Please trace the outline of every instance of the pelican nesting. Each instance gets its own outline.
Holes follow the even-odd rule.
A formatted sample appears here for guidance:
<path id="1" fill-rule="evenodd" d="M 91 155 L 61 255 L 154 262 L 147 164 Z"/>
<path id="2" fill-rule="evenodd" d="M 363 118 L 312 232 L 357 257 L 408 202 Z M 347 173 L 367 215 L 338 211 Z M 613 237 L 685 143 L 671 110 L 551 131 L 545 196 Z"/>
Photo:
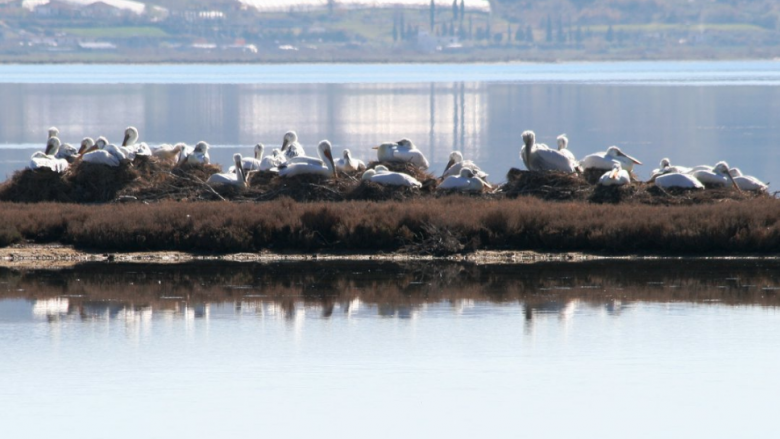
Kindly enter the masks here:
<path id="1" fill-rule="evenodd" d="M 195 146 L 192 152 L 186 156 L 186 162 L 189 164 L 210 164 L 210 157 L 208 151 L 210 147 L 209 144 L 204 141 L 199 141 Z"/>
<path id="2" fill-rule="evenodd" d="M 78 155 L 81 156 L 89 152 L 93 151 L 97 149 L 95 146 L 95 142 L 92 138 L 88 137 L 85 137 L 81 142 L 80 147 L 78 151 Z"/>
<path id="3" fill-rule="evenodd" d="M 61 145 L 55 156 L 56 158 L 61 159 L 65 159 L 69 163 L 73 163 L 78 157 L 78 151 L 75 147 L 68 143 L 66 143 Z"/>
<path id="4" fill-rule="evenodd" d="M 85 138 L 82 142 L 82 161 L 87 163 L 100 164 L 112 167 L 118 167 L 122 161 L 128 158 L 124 151 L 112 144 L 107 144 L 106 139 L 100 136 L 97 142 L 92 143 L 92 138 Z"/>
<path id="5" fill-rule="evenodd" d="M 337 177 L 334 161 L 332 155 L 332 147 L 330 141 L 324 140 L 318 144 L 318 153 L 323 159 L 319 160 L 310 158 L 306 161 L 289 161 L 279 167 L 279 174 L 283 177 L 288 177 L 307 174 L 313 174 Z"/>
<path id="6" fill-rule="evenodd" d="M 247 175 L 242 166 L 242 158 L 241 154 L 236 153 L 233 157 L 236 173 L 219 173 L 213 174 L 208 178 L 207 183 L 217 185 L 230 185 L 242 188 L 247 188 Z"/>
<path id="7" fill-rule="evenodd" d="M 748 191 L 764 192 L 768 190 L 768 185 L 764 183 L 752 176 L 744 176 L 739 168 L 731 168 L 728 174 L 734 178 L 732 180 L 738 189 Z"/>
<path id="8" fill-rule="evenodd" d="M 706 185 L 717 186 L 721 187 L 726 186 L 730 183 L 736 187 L 738 187 L 733 178 L 729 172 L 729 168 L 727 162 L 721 161 L 716 164 L 711 170 L 700 170 L 692 171 L 690 174 L 702 183 Z"/>
<path id="9" fill-rule="evenodd" d="M 335 162 L 336 169 L 345 172 L 355 172 L 365 168 L 364 162 L 358 159 L 353 158 L 349 149 L 345 149 L 343 152 L 343 158 L 337 159 Z"/>
<path id="10" fill-rule="evenodd" d="M 652 171 L 651 181 L 658 176 L 671 173 L 682 173 L 687 174 L 692 172 L 693 168 L 681 166 L 672 166 L 669 158 L 663 158 L 660 163 L 660 167 Z"/>
<path id="11" fill-rule="evenodd" d="M 544 144 L 536 144 L 535 139 L 535 133 L 532 131 L 526 131 L 522 133 L 524 145 L 521 149 L 520 155 L 527 169 L 531 171 L 559 171 L 568 173 L 572 173 L 576 172 L 577 163 L 573 160 L 570 160 L 567 155 L 559 151 L 550 149 Z"/>
<path id="12" fill-rule="evenodd" d="M 629 172 L 633 170 L 634 163 L 639 165 L 643 164 L 638 160 L 624 153 L 616 146 L 611 146 L 604 152 L 600 152 L 588 155 L 581 160 L 580 164 L 584 169 L 588 169 L 592 168 L 597 169 L 608 170 L 612 168 L 613 161 L 617 161 L 620 162 L 622 168 Z"/>
<path id="13" fill-rule="evenodd" d="M 29 168 L 33 170 L 40 169 L 48 169 L 58 173 L 62 173 L 68 169 L 69 165 L 68 161 L 64 159 L 55 157 L 56 156 L 61 145 L 59 138 L 55 137 L 50 137 L 47 142 L 46 148 L 44 152 L 35 152 L 31 157 Z"/>
<path id="14" fill-rule="evenodd" d="M 631 183 L 630 177 L 627 171 L 623 170 L 621 164 L 617 161 L 613 161 L 613 169 L 602 175 L 598 182 L 599 185 L 606 186 L 621 186 L 629 184 Z"/>
<path id="15" fill-rule="evenodd" d="M 566 134 L 560 134 L 557 138 L 558 151 L 565 156 L 572 162 L 576 164 L 577 162 L 576 158 L 570 150 L 568 150 L 568 146 L 569 140 Z"/>
<path id="16" fill-rule="evenodd" d="M 126 128 L 124 138 L 122 143 L 122 147 L 126 148 L 130 151 L 134 153 L 135 156 L 145 156 L 149 157 L 153 155 L 151 150 L 148 145 L 144 142 L 136 143 L 139 137 L 139 134 L 137 128 L 131 126 Z"/>
<path id="17" fill-rule="evenodd" d="M 360 180 L 367 180 L 378 184 L 390 186 L 422 187 L 421 183 L 413 177 L 407 174 L 394 172 L 389 171 L 385 166 L 379 165 L 372 169 L 365 170 Z"/>
<path id="18" fill-rule="evenodd" d="M 489 184 L 480 178 L 469 168 L 462 168 L 458 176 L 450 175 L 437 187 L 437 190 L 450 190 L 467 192 L 480 191 L 485 187 L 491 188 Z"/>
<path id="19" fill-rule="evenodd" d="M 377 155 L 378 161 L 410 163 L 424 170 L 429 168 L 429 162 L 421 151 L 408 139 L 404 138 L 397 142 L 388 142 L 372 148 L 377 150 Z"/>
<path id="20" fill-rule="evenodd" d="M 281 150 L 287 160 L 292 159 L 290 158 L 305 156 L 305 152 L 302 146 L 298 141 L 298 137 L 296 131 L 289 131 L 284 135 Z"/>
<path id="21" fill-rule="evenodd" d="M 464 160 L 462 153 L 454 150 L 450 155 L 448 164 L 446 165 L 444 173 L 442 174 L 442 178 L 446 178 L 450 176 L 457 176 L 461 175 L 461 169 L 470 169 L 475 176 L 483 179 L 487 178 L 488 174 L 482 171 L 479 166 L 470 160 Z"/>
<path id="22" fill-rule="evenodd" d="M 162 161 L 166 161 L 172 163 L 176 163 L 179 156 L 185 152 L 186 145 L 182 143 L 179 143 L 173 146 L 169 144 L 163 144 L 154 149 L 152 153 L 153 156 L 156 157 Z"/>
<path id="23" fill-rule="evenodd" d="M 254 157 L 246 157 L 242 158 L 242 167 L 245 172 L 252 171 L 257 171 L 278 172 L 278 167 L 285 163 L 285 160 L 283 155 L 279 149 L 275 149 L 270 156 L 264 156 L 264 151 L 265 147 L 262 143 L 258 143 L 254 149 Z"/>
<path id="24" fill-rule="evenodd" d="M 657 177 L 654 182 L 656 186 L 667 189 L 670 188 L 695 189 L 704 189 L 703 184 L 693 176 L 687 174 L 673 173 L 669 173 Z"/>

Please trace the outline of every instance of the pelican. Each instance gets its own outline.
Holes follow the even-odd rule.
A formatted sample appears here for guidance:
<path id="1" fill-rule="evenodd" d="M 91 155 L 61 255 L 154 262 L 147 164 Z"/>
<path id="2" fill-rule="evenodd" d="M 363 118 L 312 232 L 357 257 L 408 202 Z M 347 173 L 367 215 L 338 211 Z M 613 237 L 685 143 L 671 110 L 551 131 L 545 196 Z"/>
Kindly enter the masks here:
<path id="1" fill-rule="evenodd" d="M 223 185 L 232 185 L 241 188 L 247 188 L 247 175 L 242 166 L 242 155 L 236 152 L 233 157 L 235 165 L 236 173 L 217 173 L 210 176 L 207 181 L 208 184 Z"/>
<path id="2" fill-rule="evenodd" d="M 448 164 L 446 165 L 444 173 L 442 175 L 442 179 L 451 176 L 457 176 L 461 175 L 461 169 L 470 169 L 474 175 L 482 179 L 487 178 L 488 174 L 484 172 L 471 160 L 464 160 L 463 155 L 457 151 L 453 151 L 450 155 Z"/>
<path id="3" fill-rule="evenodd" d="M 378 184 L 392 186 L 396 186 L 415 187 L 419 188 L 423 185 L 413 177 L 407 174 L 394 172 L 390 172 L 387 168 L 382 169 L 378 166 L 375 168 L 366 170 L 360 179 L 371 181 Z"/>
<path id="4" fill-rule="evenodd" d="M 621 164 L 617 161 L 613 161 L 613 169 L 602 175 L 598 182 L 599 185 L 606 186 L 621 186 L 629 184 L 631 183 L 630 177 L 627 171 L 623 170 Z"/>
<path id="5" fill-rule="evenodd" d="M 410 163 L 424 170 L 429 168 L 429 163 L 422 152 L 408 139 L 404 138 L 397 142 L 388 142 L 372 148 L 377 150 L 377 155 L 378 161 Z"/>
<path id="6" fill-rule="evenodd" d="M 54 137 L 58 137 L 59 135 L 59 131 L 57 127 L 56 127 L 53 126 L 48 129 L 48 138 L 50 139 Z"/>
<path id="7" fill-rule="evenodd" d="M 56 137 L 52 137 L 48 139 L 46 148 L 44 152 L 35 152 L 31 157 L 29 168 L 33 170 L 40 169 L 49 169 L 57 173 L 61 173 L 68 169 L 69 165 L 68 161 L 64 159 L 55 157 L 56 156 L 61 145 L 60 139 Z"/>
<path id="8" fill-rule="evenodd" d="M 733 178 L 729 172 L 729 168 L 726 162 L 721 161 L 716 164 L 711 171 L 705 170 L 699 170 L 691 172 L 690 174 L 702 183 L 714 186 L 725 186 L 730 183 L 737 187 L 738 187 Z"/>
<path id="9" fill-rule="evenodd" d="M 557 138 L 558 151 L 569 159 L 572 163 L 578 163 L 575 157 L 568 148 L 569 138 L 564 134 L 560 134 Z"/>
<path id="10" fill-rule="evenodd" d="M 653 178 L 664 174 L 673 173 L 682 173 L 687 174 L 691 173 L 695 169 L 687 167 L 672 165 L 669 158 L 663 158 L 660 163 L 660 168 L 652 170 L 651 182 Z"/>
<path id="11" fill-rule="evenodd" d="M 279 167 L 279 174 L 283 177 L 288 177 L 307 174 L 316 174 L 326 176 L 332 176 L 336 177 L 336 171 L 334 161 L 332 155 L 332 147 L 330 141 L 324 140 L 318 144 L 318 152 L 323 160 L 307 162 L 289 162 L 284 164 Z"/>
<path id="12" fill-rule="evenodd" d="M 298 137 L 296 131 L 288 131 L 283 138 L 283 143 L 281 149 L 285 156 L 288 160 L 292 158 L 306 155 L 304 150 L 302 146 L 298 141 Z"/>
<path id="13" fill-rule="evenodd" d="M 527 169 L 531 171 L 560 171 L 568 173 L 575 173 L 577 164 L 576 161 L 571 160 L 564 154 L 559 151 L 550 149 L 544 144 L 535 144 L 535 133 L 532 131 L 526 131 L 522 133 L 524 145 L 521 149 L 521 157 Z"/>
<path id="14" fill-rule="evenodd" d="M 345 149 L 343 152 L 343 158 L 337 159 L 335 162 L 336 169 L 345 172 L 353 172 L 358 171 L 361 169 L 365 169 L 365 165 L 363 161 L 353 158 L 349 149 Z"/>
<path id="15" fill-rule="evenodd" d="M 69 163 L 74 162 L 78 156 L 78 151 L 75 147 L 68 143 L 64 143 L 59 149 L 56 155 L 56 158 L 61 159 L 65 159 Z"/>
<path id="16" fill-rule="evenodd" d="M 589 168 L 608 170 L 612 168 L 612 162 L 616 160 L 621 163 L 621 167 L 627 171 L 632 171 L 634 164 L 642 165 L 642 163 L 636 159 L 624 153 L 616 146 L 611 146 L 604 152 L 600 152 L 588 155 L 580 161 L 580 165 L 585 169 L 591 169 Z"/>
<path id="17" fill-rule="evenodd" d="M 258 143 L 254 149 L 254 157 L 246 157 L 242 158 L 242 167 L 245 172 L 252 171 L 257 171 L 278 172 L 278 167 L 285 163 L 285 160 L 280 149 L 275 149 L 271 155 L 264 157 L 264 146 L 262 143 Z M 232 173 L 235 171 L 234 167 L 230 167 Z"/>
<path id="18" fill-rule="evenodd" d="M 135 127 L 131 126 L 126 128 L 124 137 L 122 147 L 127 148 L 127 150 L 133 152 L 135 156 L 145 156 L 149 157 L 153 155 L 151 150 L 148 145 L 144 142 L 136 143 L 139 137 L 138 131 Z"/>
<path id="19" fill-rule="evenodd" d="M 695 189 L 704 189 L 704 185 L 694 177 L 687 174 L 673 173 L 669 173 L 657 177 L 654 182 L 656 186 L 663 188 L 672 188 Z"/>
<path id="20" fill-rule="evenodd" d="M 450 175 L 437 187 L 437 190 L 451 190 L 467 192 L 468 191 L 481 191 L 485 187 L 491 187 L 483 180 L 475 175 L 474 171 L 468 168 L 462 168 L 458 176 Z"/>
<path id="21" fill-rule="evenodd" d="M 762 182 L 756 178 L 752 176 L 744 176 L 739 168 L 732 168 L 729 170 L 729 174 L 732 178 L 733 176 L 732 180 L 737 188 L 741 190 L 750 191 L 754 191 L 763 192 L 768 189 L 768 185 Z"/>
<path id="22" fill-rule="evenodd" d="M 167 144 L 163 144 L 158 146 L 151 154 L 161 160 L 175 163 L 177 161 L 177 157 L 186 149 L 186 145 L 182 143 L 179 143 L 174 146 Z"/>
<path id="23" fill-rule="evenodd" d="M 118 167 L 122 161 L 128 158 L 121 149 L 112 144 L 106 144 L 105 138 L 101 137 L 91 146 L 92 139 L 86 137 L 82 142 L 82 161 L 89 163 L 107 165 L 105 166 Z"/>
<path id="24" fill-rule="evenodd" d="M 199 141 L 195 146 L 193 151 L 186 156 L 186 162 L 189 164 L 210 164 L 210 157 L 208 152 L 210 145 L 204 141 Z"/>

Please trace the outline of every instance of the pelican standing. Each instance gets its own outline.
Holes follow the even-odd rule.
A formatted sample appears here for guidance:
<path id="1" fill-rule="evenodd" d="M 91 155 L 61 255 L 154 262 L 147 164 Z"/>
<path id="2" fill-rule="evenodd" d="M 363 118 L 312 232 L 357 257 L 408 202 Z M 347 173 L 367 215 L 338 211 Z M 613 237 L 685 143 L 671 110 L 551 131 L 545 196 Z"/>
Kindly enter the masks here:
<path id="1" fill-rule="evenodd" d="M 479 166 L 470 160 L 464 160 L 462 153 L 454 150 L 450 155 L 448 164 L 446 165 L 444 173 L 442 174 L 442 178 L 446 178 L 450 176 L 459 176 L 462 169 L 470 169 L 474 175 L 482 179 L 487 178 L 488 174 L 482 171 Z"/>
<path id="2" fill-rule="evenodd" d="M 207 184 L 224 185 L 232 185 L 242 189 L 247 187 L 247 175 L 242 166 L 242 155 L 237 153 L 233 156 L 236 172 L 234 173 L 220 173 L 212 174 L 207 180 Z"/>
<path id="3" fill-rule="evenodd" d="M 599 180 L 598 184 L 602 186 L 621 186 L 629 184 L 631 183 L 630 177 L 627 171 L 623 170 L 621 164 L 617 161 L 613 161 L 613 169 L 604 174 Z"/>
<path id="4" fill-rule="evenodd" d="M 483 187 L 490 187 L 486 182 L 474 174 L 472 170 L 468 168 L 462 168 L 458 176 L 452 175 L 448 176 L 437 188 L 437 190 L 451 190 L 467 192 L 478 191 L 482 191 Z"/>
<path id="5" fill-rule="evenodd" d="M 624 153 L 616 146 L 611 146 L 604 152 L 600 152 L 588 155 L 580 161 L 580 165 L 585 169 L 597 169 L 608 170 L 612 168 L 612 162 L 616 161 L 620 162 L 622 168 L 629 172 L 633 170 L 634 163 L 639 165 L 643 164 L 638 160 Z"/>
<path id="6" fill-rule="evenodd" d="M 422 152 L 408 139 L 404 138 L 397 142 L 388 142 L 372 148 L 377 150 L 377 155 L 378 161 L 410 163 L 424 170 L 429 168 L 429 162 Z"/>
<path id="7" fill-rule="evenodd" d="M 305 152 L 302 146 L 298 141 L 298 137 L 296 131 L 289 131 L 284 135 L 281 150 L 287 160 L 295 157 L 306 156 Z"/>
<path id="8" fill-rule="evenodd" d="M 361 177 L 361 180 L 367 180 L 378 184 L 390 186 L 395 186 L 414 187 L 418 188 L 423 187 L 421 183 L 413 177 L 407 174 L 394 172 L 390 172 L 387 168 L 382 169 L 378 166 L 375 168 L 366 170 Z"/>
<path id="9" fill-rule="evenodd" d="M 68 161 L 64 159 L 58 158 L 56 156 L 61 144 L 60 139 L 56 137 L 52 137 L 47 140 L 46 148 L 44 152 L 35 152 L 31 157 L 29 168 L 33 170 L 40 169 L 48 169 L 58 173 L 61 173 L 68 169 L 69 165 Z"/>
<path id="10" fill-rule="evenodd" d="M 694 177 L 687 174 L 673 173 L 669 173 L 657 177 L 654 182 L 656 186 L 667 189 L 670 188 L 695 189 L 704 189 L 704 185 Z"/>
<path id="11" fill-rule="evenodd" d="M 318 144 L 318 151 L 323 160 L 312 159 L 309 161 L 287 162 L 279 167 L 279 175 L 283 177 L 289 177 L 307 174 L 312 174 L 337 177 L 334 161 L 332 155 L 332 147 L 330 141 L 324 140 Z"/>
<path id="12" fill-rule="evenodd" d="M 337 159 L 335 162 L 336 169 L 345 172 L 355 172 L 361 169 L 365 169 L 365 165 L 363 161 L 353 158 L 349 149 L 345 149 L 343 152 L 343 158 Z"/>
<path id="13" fill-rule="evenodd" d="M 577 164 L 576 161 L 569 159 L 566 154 L 559 151 L 550 149 L 545 144 L 536 144 L 535 139 L 535 133 L 532 131 L 526 131 L 522 133 L 524 145 L 521 149 L 521 157 L 527 169 L 533 171 L 559 171 L 569 173 L 575 173 Z"/>

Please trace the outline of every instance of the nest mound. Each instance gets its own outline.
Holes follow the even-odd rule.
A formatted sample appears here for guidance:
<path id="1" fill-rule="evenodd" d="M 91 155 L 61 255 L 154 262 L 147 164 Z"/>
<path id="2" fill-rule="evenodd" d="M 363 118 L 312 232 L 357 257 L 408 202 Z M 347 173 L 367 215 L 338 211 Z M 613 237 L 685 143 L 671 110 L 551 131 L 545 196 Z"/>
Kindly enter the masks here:
<path id="1" fill-rule="evenodd" d="M 72 202 L 71 189 L 61 175 L 56 172 L 49 169 L 39 169 L 35 170 L 25 169 L 24 170 L 16 171 L 11 178 L 0 186 L 0 201 L 6 201 L 30 203 L 50 201 L 61 202 Z"/>
<path id="2" fill-rule="evenodd" d="M 281 177 L 272 172 L 252 172 L 248 179 L 249 188 L 241 193 L 240 198 L 247 201 L 266 201 L 286 197 L 300 202 L 319 201 L 342 201 L 347 199 L 350 192 L 360 184 L 354 173 L 338 172 L 338 178 L 314 174 L 309 174 L 287 177 Z"/>
<path id="3" fill-rule="evenodd" d="M 523 171 L 512 167 L 507 175 L 507 181 L 501 189 L 503 193 L 512 198 L 523 195 L 528 195 L 547 200 L 566 201 L 587 199 L 593 191 L 593 187 L 582 177 L 577 174 L 572 174 L 560 172 L 547 172 Z"/>
<path id="4" fill-rule="evenodd" d="M 402 186 L 388 186 L 369 181 L 362 181 L 349 195 L 349 200 L 380 201 L 402 201 L 421 197 L 422 193 L 420 189 Z"/>

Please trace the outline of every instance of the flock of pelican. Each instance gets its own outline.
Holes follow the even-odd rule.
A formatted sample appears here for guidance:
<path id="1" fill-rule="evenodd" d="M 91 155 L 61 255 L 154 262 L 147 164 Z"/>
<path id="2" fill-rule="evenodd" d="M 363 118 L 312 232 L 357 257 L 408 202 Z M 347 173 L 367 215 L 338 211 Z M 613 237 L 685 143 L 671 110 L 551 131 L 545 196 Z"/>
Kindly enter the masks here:
<path id="1" fill-rule="evenodd" d="M 276 173 L 282 178 L 303 175 L 319 175 L 338 178 L 337 171 L 362 173 L 361 179 L 388 186 L 422 187 L 422 183 L 409 174 L 392 171 L 382 164 L 367 170 L 364 162 L 353 157 L 349 149 L 343 150 L 342 158 L 334 160 L 331 143 L 325 139 L 318 144 L 316 156 L 308 156 L 295 131 L 289 131 L 284 136 L 280 148 L 275 148 L 266 156 L 263 143 L 255 145 L 253 157 L 233 156 L 233 163 L 228 172 L 213 174 L 206 183 L 246 187 L 250 173 L 259 171 Z M 126 128 L 121 146 L 112 144 L 104 137 L 82 139 L 79 149 L 60 141 L 58 128 L 50 127 L 45 151 L 33 153 L 29 169 L 46 168 L 59 173 L 65 172 L 76 160 L 109 166 L 117 166 L 138 156 L 149 156 L 173 164 L 210 164 L 209 145 L 202 141 L 191 147 L 183 143 L 160 145 L 152 149 L 144 142 L 138 142 L 140 132 L 133 126 Z M 577 173 L 589 170 L 604 171 L 597 184 L 605 186 L 619 186 L 631 184 L 633 167 L 642 163 L 613 145 L 605 151 L 588 155 L 578 161 L 568 147 L 569 141 L 566 135 L 557 136 L 557 150 L 536 142 L 534 131 L 524 131 L 522 135 L 523 144 L 519 155 L 529 171 Z M 706 186 L 711 187 L 733 185 L 737 190 L 766 191 L 768 186 L 752 176 L 743 176 L 739 168 L 730 168 L 726 162 L 719 162 L 714 166 L 702 165 L 693 167 L 673 166 L 668 158 L 663 158 L 659 169 L 654 170 L 650 181 L 662 188 L 702 189 Z M 459 151 L 453 151 L 436 189 L 460 191 L 479 191 L 492 187 L 486 180 L 488 175 L 473 161 L 465 159 Z M 379 162 L 412 164 L 422 170 L 429 169 L 429 162 L 421 151 L 407 138 L 398 141 L 383 143 L 374 148 Z"/>

